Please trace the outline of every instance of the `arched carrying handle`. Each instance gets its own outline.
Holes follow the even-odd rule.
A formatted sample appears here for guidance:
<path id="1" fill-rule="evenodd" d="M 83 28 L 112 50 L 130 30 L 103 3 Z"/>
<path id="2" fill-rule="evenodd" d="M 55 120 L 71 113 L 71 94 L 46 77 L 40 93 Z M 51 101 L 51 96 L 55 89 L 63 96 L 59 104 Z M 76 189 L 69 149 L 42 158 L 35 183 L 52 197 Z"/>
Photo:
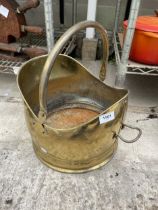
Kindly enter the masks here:
<path id="1" fill-rule="evenodd" d="M 88 27 L 92 27 L 96 29 L 99 32 L 102 39 L 103 45 L 103 60 L 102 65 L 100 70 L 100 74 L 99 76 L 101 80 L 104 80 L 105 79 L 106 71 L 106 67 L 108 60 L 109 51 L 108 38 L 107 33 L 103 26 L 97 22 L 93 21 L 84 21 L 76 24 L 67 30 L 60 38 L 56 43 L 49 55 L 45 63 L 41 76 L 39 88 L 39 102 L 40 108 L 39 115 L 39 119 L 44 122 L 45 118 L 46 120 L 47 110 L 47 105 L 46 98 L 48 82 L 51 71 L 57 56 L 58 56 L 60 52 L 67 42 L 71 37 L 73 35 L 79 31 Z"/>
<path id="2" fill-rule="evenodd" d="M 133 130 L 137 130 L 138 132 L 137 136 L 133 139 L 129 140 L 128 140 L 124 138 L 119 134 L 117 134 L 114 136 L 120 139 L 124 142 L 127 143 L 131 143 L 135 142 L 140 138 L 142 134 L 142 130 L 140 128 L 125 124 L 122 124 L 123 127 L 127 127 L 133 129 Z"/>

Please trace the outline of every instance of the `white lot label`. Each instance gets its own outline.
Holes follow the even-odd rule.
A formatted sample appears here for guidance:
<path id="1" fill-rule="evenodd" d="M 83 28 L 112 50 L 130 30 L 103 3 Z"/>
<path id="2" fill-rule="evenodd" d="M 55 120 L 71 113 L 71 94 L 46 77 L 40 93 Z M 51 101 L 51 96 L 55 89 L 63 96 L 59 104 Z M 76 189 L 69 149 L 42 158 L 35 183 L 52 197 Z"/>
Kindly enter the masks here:
<path id="1" fill-rule="evenodd" d="M 103 115 L 99 116 L 99 118 L 100 124 L 101 124 L 114 120 L 115 118 L 114 112 L 111 112 L 107 113 Z"/>
<path id="2" fill-rule="evenodd" d="M 9 10 L 5 7 L 2 5 L 0 5 L 0 14 L 7 18 L 9 13 Z"/>

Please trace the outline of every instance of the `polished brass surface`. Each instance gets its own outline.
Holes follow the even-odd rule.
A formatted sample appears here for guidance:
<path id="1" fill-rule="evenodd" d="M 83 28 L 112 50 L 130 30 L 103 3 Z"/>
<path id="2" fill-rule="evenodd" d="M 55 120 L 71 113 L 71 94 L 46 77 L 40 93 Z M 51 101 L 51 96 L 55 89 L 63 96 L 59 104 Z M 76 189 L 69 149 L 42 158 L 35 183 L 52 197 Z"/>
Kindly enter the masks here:
<path id="1" fill-rule="evenodd" d="M 113 156 L 117 148 L 117 140 L 116 136 L 120 131 L 127 106 L 127 100 L 128 94 L 127 90 L 113 88 L 108 86 L 95 77 L 82 65 L 74 59 L 65 55 L 58 55 L 59 49 L 66 42 L 69 34 L 73 34 L 70 29 L 63 37 L 55 47 L 49 56 L 41 56 L 33 59 L 25 63 L 22 67 L 18 77 L 18 84 L 23 97 L 25 108 L 25 113 L 27 125 L 32 138 L 34 151 L 40 160 L 48 166 L 56 170 L 64 172 L 77 173 L 84 172 L 98 168 L 108 162 Z M 102 26 L 96 22 L 88 21 L 81 23 L 74 27 L 72 31 L 78 31 L 80 27 L 84 28 L 88 26 L 97 27 L 102 34 L 102 37 L 106 37 L 106 32 L 102 30 Z M 114 112 L 115 118 L 107 123 L 100 124 L 99 117 L 104 114 L 110 112 Z M 104 65 L 108 54 L 105 46 Z M 106 47 L 109 44 L 104 43 Z"/>

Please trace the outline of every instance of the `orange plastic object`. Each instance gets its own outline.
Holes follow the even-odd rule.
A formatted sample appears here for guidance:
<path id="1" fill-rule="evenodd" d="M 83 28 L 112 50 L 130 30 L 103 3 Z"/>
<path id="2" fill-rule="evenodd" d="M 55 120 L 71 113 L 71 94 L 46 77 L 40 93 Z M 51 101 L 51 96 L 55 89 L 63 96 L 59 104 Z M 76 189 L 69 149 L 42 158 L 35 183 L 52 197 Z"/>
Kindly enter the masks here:
<path id="1" fill-rule="evenodd" d="M 136 28 L 132 44 L 130 54 L 130 59 L 134 61 L 146 64 L 153 65 L 158 65 L 158 17 L 146 16 L 139 16 L 136 23 Z M 124 21 L 124 29 L 125 29 L 124 33 L 126 33 L 127 23 L 128 25 L 127 21 Z"/>

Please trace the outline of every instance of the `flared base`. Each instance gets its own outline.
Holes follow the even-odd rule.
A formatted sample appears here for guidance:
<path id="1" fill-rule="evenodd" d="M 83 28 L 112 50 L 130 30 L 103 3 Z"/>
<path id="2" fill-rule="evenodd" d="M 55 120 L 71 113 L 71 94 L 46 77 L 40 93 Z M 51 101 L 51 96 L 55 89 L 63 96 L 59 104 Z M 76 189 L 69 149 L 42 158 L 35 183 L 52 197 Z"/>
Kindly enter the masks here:
<path id="1" fill-rule="evenodd" d="M 114 156 L 116 152 L 118 144 L 117 138 L 115 142 L 112 146 L 110 155 L 103 161 L 96 165 L 95 165 L 92 167 L 80 169 L 71 169 L 58 167 L 53 165 L 53 163 L 48 162 L 43 159 L 38 150 L 38 149 L 34 143 L 33 142 L 33 147 L 36 155 L 39 160 L 44 164 L 50 168 L 63 173 L 83 173 L 91 171 L 99 168 L 103 166 L 109 162 Z"/>

